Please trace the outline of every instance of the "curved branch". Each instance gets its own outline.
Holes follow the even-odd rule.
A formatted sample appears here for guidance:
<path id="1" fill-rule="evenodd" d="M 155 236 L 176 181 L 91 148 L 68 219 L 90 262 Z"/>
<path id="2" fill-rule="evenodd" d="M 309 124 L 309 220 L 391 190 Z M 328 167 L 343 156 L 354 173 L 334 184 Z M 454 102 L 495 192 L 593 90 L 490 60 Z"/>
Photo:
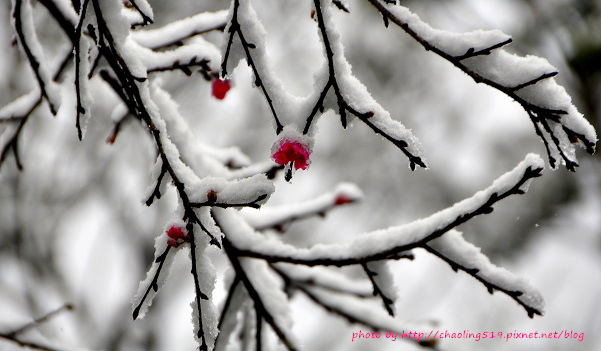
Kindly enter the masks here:
<path id="1" fill-rule="evenodd" d="M 309 266 L 328 265 L 340 266 L 358 264 L 397 257 L 399 253 L 420 247 L 441 236 L 450 230 L 482 214 L 492 213 L 494 204 L 512 195 L 519 195 L 524 194 L 528 184 L 531 179 L 541 176 L 543 168 L 542 161 L 539 157 L 531 154 L 519 165 L 512 171 L 499 178 L 487 189 L 479 192 L 475 195 L 429 217 L 398 227 L 394 227 L 384 231 L 378 231 L 366 234 L 344 245 L 318 245 L 308 249 L 298 249 L 280 242 L 268 241 L 262 236 L 254 232 L 249 228 L 236 231 L 234 227 L 243 224 L 233 220 L 221 221 L 228 214 L 218 211 L 214 213 L 222 228 L 235 236 L 234 240 L 238 246 L 234 249 L 238 251 L 238 255 L 259 258 L 271 262 L 285 262 L 305 265 Z M 372 242 L 378 242 L 379 246 L 374 246 Z"/>

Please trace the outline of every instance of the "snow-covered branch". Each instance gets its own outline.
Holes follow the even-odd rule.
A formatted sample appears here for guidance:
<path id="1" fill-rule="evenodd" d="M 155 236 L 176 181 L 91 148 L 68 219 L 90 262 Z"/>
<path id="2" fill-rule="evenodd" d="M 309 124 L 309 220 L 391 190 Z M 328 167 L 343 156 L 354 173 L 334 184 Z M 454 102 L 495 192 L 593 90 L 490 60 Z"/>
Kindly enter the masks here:
<path id="1" fill-rule="evenodd" d="M 280 134 L 283 130 L 283 125 L 279 117 L 273 102 L 272 93 L 265 84 L 265 81 L 261 78 L 266 72 L 259 72 L 259 65 L 264 66 L 263 62 L 256 63 L 251 52 L 257 49 L 257 45 L 247 40 L 245 33 L 239 21 L 239 16 L 240 0 L 233 0 L 230 12 L 231 18 L 226 29 L 226 33 L 228 33 L 227 45 L 221 66 L 221 75 L 224 77 L 228 75 L 228 62 L 234 41 L 235 36 L 237 36 L 244 51 L 246 60 L 252 68 L 255 80 L 254 83 L 256 87 L 260 87 L 267 101 L 273 116 L 276 126 L 276 134 Z M 247 16 L 242 17 L 246 20 L 250 20 Z M 245 4 L 246 8 L 251 5 Z M 257 56 L 263 56 L 261 54 Z M 245 27 L 244 29 L 249 30 Z"/>
<path id="2" fill-rule="evenodd" d="M 298 342 L 294 336 L 290 335 L 289 325 L 288 321 L 282 320 L 288 313 L 282 313 L 282 309 L 286 309 L 286 299 L 283 293 L 277 287 L 269 276 L 264 262 L 250 258 L 240 257 L 232 247 L 228 240 L 224 237 L 224 249 L 227 254 L 238 279 L 242 282 L 246 290 L 254 303 L 255 310 L 258 316 L 269 324 L 280 340 L 290 350 L 298 350 Z"/>
<path id="3" fill-rule="evenodd" d="M 520 195 L 525 193 L 531 179 L 541 176 L 544 165 L 538 156 L 530 154 L 516 168 L 497 179 L 490 187 L 477 193 L 473 196 L 428 217 L 400 226 L 364 234 L 345 244 L 319 244 L 309 248 L 297 248 L 257 233 L 239 216 L 233 213 L 216 209 L 214 213 L 216 221 L 232 242 L 236 250 L 240 251 L 240 255 L 264 259 L 269 262 L 287 262 L 311 266 L 322 265 L 341 266 L 351 264 L 360 264 L 394 257 L 399 253 L 419 247 L 477 216 L 491 213 L 496 203 L 512 195 Z"/>
<path id="4" fill-rule="evenodd" d="M 472 276 L 486 286 L 486 287 L 492 295 L 496 289 L 509 296 L 523 307 L 531 318 L 536 314 L 541 316 L 543 312 L 543 298 L 539 292 L 528 284 L 525 280 L 514 275 L 510 272 L 503 268 L 493 265 L 487 257 L 480 252 L 480 249 L 465 240 L 459 232 L 455 231 L 451 232 L 424 245 L 423 246 L 427 251 L 442 259 L 450 265 L 453 270 L 461 270 Z"/>
<path id="5" fill-rule="evenodd" d="M 401 226 L 364 234 L 345 244 L 316 245 L 310 248 L 297 248 L 256 232 L 236 214 L 214 210 L 216 223 L 230 240 L 237 255 L 259 258 L 269 262 L 284 262 L 310 266 L 328 265 L 341 266 L 358 264 L 363 268 L 372 283 L 374 294 L 380 296 L 389 314 L 393 315 L 392 306 L 394 289 L 390 284 L 391 280 L 384 266 L 380 267 L 387 259 L 398 259 L 400 254 L 415 248 L 424 248 L 448 263 L 455 269 L 464 270 L 481 282 L 491 291 L 498 290 L 508 295 L 525 308 L 530 318 L 535 314 L 542 315 L 543 303 L 540 294 L 521 279 L 494 265 L 472 245 L 460 239 L 446 239 L 443 235 L 476 216 L 492 213 L 494 204 L 512 195 L 520 195 L 526 192 L 531 179 L 541 176 L 544 165 L 539 157 L 531 154 L 512 171 L 499 178 L 488 188 L 475 195 L 429 217 Z"/>
<path id="6" fill-rule="evenodd" d="M 19 138 L 27 122 L 36 109 L 41 105 L 44 100 L 43 95 L 38 88 L 16 99 L 7 105 L 0 109 L 0 124 L 4 123 L 11 124 L 0 136 L 0 145 L 3 145 L 0 154 L 0 168 L 11 150 L 14 156 L 16 165 L 19 170 L 24 169 L 19 154 Z M 72 52 L 68 51 L 62 61 L 58 61 L 58 66 L 52 75 L 52 80 L 56 82 L 60 79 L 67 66 L 72 56 Z"/>
<path id="7" fill-rule="evenodd" d="M 433 28 L 403 6 L 383 0 L 367 0 L 383 14 L 386 26 L 390 20 L 400 27 L 427 50 L 435 53 L 453 64 L 471 77 L 478 83 L 486 84 L 502 92 L 520 104 L 527 113 L 535 129 L 536 134 L 540 137 L 546 149 L 551 167 L 556 169 L 559 158 L 568 170 L 574 171 L 578 165 L 573 144 L 579 144 L 590 154 L 594 153 L 597 136 L 595 130 L 572 103 L 564 88 L 558 85 L 553 78 L 558 71 L 544 59 L 532 56 L 520 57 L 507 52 L 501 49 L 512 42 L 512 38 L 498 30 L 488 31 L 480 30 L 468 33 L 451 33 Z"/>
<path id="8" fill-rule="evenodd" d="M 177 192 L 181 205 L 178 214 L 182 223 L 167 230 L 170 239 L 158 238 L 156 242 L 156 253 L 155 262 L 145 281 L 141 285 L 134 304 L 134 319 L 143 315 L 166 276 L 161 274 L 172 260 L 171 247 L 177 247 L 184 243 L 189 243 L 196 296 L 194 306 L 197 336 L 201 350 L 208 350 L 211 344 L 213 324 L 211 315 L 212 306 L 202 302 L 209 300 L 212 283 L 205 284 L 211 272 L 206 270 L 207 264 L 199 266 L 204 260 L 204 245 L 198 245 L 205 240 L 194 232 L 197 225 L 202 234 L 208 236 L 210 244 L 221 247 L 219 230 L 211 223 L 208 210 L 201 209 L 210 205 L 226 207 L 233 206 L 238 207 L 246 205 L 256 207 L 266 200 L 274 189 L 264 176 L 259 175 L 245 179 L 229 181 L 221 178 L 200 178 L 197 172 L 207 172 L 206 166 L 192 161 L 195 156 L 180 152 L 175 142 L 185 142 L 186 134 L 174 134 L 175 139 L 171 139 L 166 125 L 177 126 L 179 118 L 169 97 L 159 86 L 149 86 L 147 74 L 161 64 L 146 58 L 136 57 L 135 53 L 148 53 L 127 37 L 127 19 L 119 15 L 119 9 L 114 3 L 89 0 L 83 3 L 78 27 L 83 29 L 86 11 L 93 11 L 95 16 L 89 16 L 91 22 L 87 26 L 99 47 L 99 52 L 110 68 L 101 70 L 101 76 L 115 91 L 131 114 L 142 121 L 147 126 L 158 153 L 156 167 L 156 184 L 146 202 L 150 206 L 154 199 L 161 197 L 160 186 L 170 178 Z M 191 51 L 184 48 L 179 48 L 170 53 L 166 52 L 154 55 L 160 58 L 165 57 L 176 62 Z M 78 90 L 82 88 L 81 82 L 84 78 L 81 72 L 78 76 L 81 84 L 76 84 Z M 78 34 L 81 41 L 84 33 L 80 30 Z M 82 63 L 80 58 L 75 65 Z M 77 125 L 81 137 L 81 128 Z M 82 105 L 78 103 L 78 111 Z"/>
<path id="9" fill-rule="evenodd" d="M 36 88 L 1 109 L 0 166 L 12 150 L 18 169 L 23 168 L 18 142 L 29 119 L 45 101 L 53 114 L 70 116 L 82 143 L 91 118 L 110 118 L 109 124 L 97 123 L 93 127 L 110 129 L 107 144 L 134 136 L 121 128 L 128 121 L 138 121 L 147 135 L 147 144 L 134 142 L 147 150 L 150 172 L 146 192 L 140 196 L 148 207 L 158 208 L 169 191 L 173 196 L 173 214 L 156 233 L 153 260 L 131 303 L 133 319 L 143 318 L 165 282 L 177 255 L 187 254 L 194 287 L 192 310 L 195 337 L 200 350 L 224 350 L 236 332 L 242 333 L 242 346 L 263 349 L 274 337 L 289 350 L 301 350 L 301 343 L 293 333 L 290 300 L 301 294 L 332 314 L 379 331 L 402 331 L 407 327 L 395 317 L 398 288 L 389 267 L 392 260 L 414 259 L 412 249 L 422 249 L 482 283 L 492 293 L 498 290 L 515 301 L 531 316 L 543 314 L 543 296 L 525 280 L 495 265 L 474 245 L 466 241 L 456 228 L 480 215 L 490 214 L 496 204 L 513 195 L 525 194 L 532 179 L 542 176 L 544 160 L 530 153 L 517 167 L 496 179 L 489 187 L 449 207 L 409 223 L 364 233 L 342 243 L 319 243 L 309 248 L 291 244 L 271 231 L 284 231 L 292 222 L 325 214 L 338 207 L 361 200 L 364 195 L 355 184 L 346 183 L 303 202 L 268 205 L 281 169 L 289 182 L 294 171 L 309 169 L 318 134 L 317 120 L 329 110 L 337 114 L 344 129 L 357 119 L 406 154 L 411 169 L 427 167 L 418 138 L 373 98 L 363 83 L 352 73 L 332 11 L 350 12 L 347 0 L 312 0 L 313 22 L 323 53 L 323 65 L 315 70 L 313 89 L 306 98 L 292 95 L 274 72 L 266 46 L 266 31 L 249 0 L 232 0 L 229 10 L 197 14 L 153 29 L 155 14 L 147 0 L 40 0 L 41 8 L 59 27 L 68 50 L 56 56 L 61 60 L 45 60 L 43 42 L 38 39 L 31 0 L 13 0 L 12 25 L 15 37 L 33 73 L 30 80 Z M 368 0 L 383 16 L 386 24 L 395 23 L 425 48 L 452 63 L 475 80 L 503 92 L 523 107 L 543 142 L 552 168 L 562 161 L 570 171 L 577 167 L 574 142 L 593 154 L 597 138 L 593 128 L 576 109 L 566 91 L 553 80 L 558 71 L 543 58 L 514 56 L 503 49 L 513 40 L 499 30 L 455 34 L 434 29 L 393 0 Z M 190 123 L 167 88 L 173 85 L 156 78 L 198 79 L 202 85 L 212 81 L 212 97 L 219 101 L 226 97 L 235 68 L 243 59 L 249 65 L 253 83 L 266 100 L 275 134 L 270 155 L 256 161 L 247 156 L 256 154 L 235 146 L 223 148 L 212 145 L 194 133 L 198 119 Z M 229 289 L 219 312 L 213 298 L 219 271 L 213 264 L 220 253 L 231 269 L 225 274 Z M 48 350 L 52 348 L 15 338 L 29 325 L 0 337 L 24 347 Z M 435 347 L 435 340 L 410 340 L 424 347 Z M 350 267 L 358 275 L 351 277 L 335 267 Z M 64 82 L 59 79 L 71 67 L 73 80 Z M 62 94 L 72 106 L 59 109 Z M 180 71 L 186 74 L 163 74 L 168 71 Z M 215 46 L 221 36 L 222 50 Z"/>
<path id="10" fill-rule="evenodd" d="M 319 197 L 297 204 L 289 204 L 276 207 L 265 206 L 259 211 L 253 211 L 243 212 L 246 222 L 250 224 L 255 230 L 260 231 L 270 229 L 274 229 L 282 233 L 292 222 L 315 216 L 325 216 L 327 212 L 337 207 L 358 201 L 364 196 L 361 192 L 355 185 L 348 183 L 338 184 L 335 190 L 321 195 Z"/>
<path id="11" fill-rule="evenodd" d="M 339 40 L 340 34 L 335 30 L 333 21 L 330 12 L 330 1 L 314 0 L 314 5 L 321 38 L 323 43 L 327 61 L 328 78 L 319 95 L 317 101 L 314 105 L 303 129 L 303 134 L 307 134 L 311 129 L 315 116 L 320 109 L 323 113 L 326 98 L 329 91 L 333 89 L 336 99 L 337 109 L 343 127 L 346 128 L 348 120 L 347 111 L 361 120 L 376 133 L 381 135 L 396 146 L 409 158 L 410 167 L 413 171 L 417 165 L 423 168 L 428 168 L 420 156 L 419 143 L 404 126 L 390 117 L 389 113 L 373 100 L 362 83 L 352 75 L 350 66 L 344 56 L 343 47 Z M 332 42 L 329 37 L 337 39 Z"/>
<path id="12" fill-rule="evenodd" d="M 20 45 L 24 52 L 36 78 L 42 97 L 47 101 L 49 108 L 53 115 L 55 116 L 60 105 L 60 96 L 58 87 L 54 82 L 50 73 L 41 44 L 38 40 L 34 25 L 30 0 L 15 0 L 13 8 L 14 29 L 19 41 Z"/>
<path id="13" fill-rule="evenodd" d="M 154 29 L 144 29 L 135 31 L 131 33 L 132 39 L 142 46 L 154 50 L 160 49 L 175 45 L 180 46 L 187 39 L 207 33 L 216 30 L 224 30 L 226 23 L 227 12 L 226 10 L 209 13 L 200 13 L 190 17 L 170 23 L 160 28 Z"/>

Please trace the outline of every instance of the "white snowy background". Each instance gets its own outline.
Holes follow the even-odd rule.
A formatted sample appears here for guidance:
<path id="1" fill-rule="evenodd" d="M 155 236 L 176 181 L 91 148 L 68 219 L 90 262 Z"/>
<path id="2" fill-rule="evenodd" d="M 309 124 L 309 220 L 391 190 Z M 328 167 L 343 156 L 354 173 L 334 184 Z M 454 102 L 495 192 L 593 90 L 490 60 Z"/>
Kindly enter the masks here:
<path id="1" fill-rule="evenodd" d="M 127 122 L 113 146 L 104 143 L 113 125 L 108 118 L 91 118 L 84 142 L 76 141 L 73 92 L 63 91 L 63 107 L 55 118 L 41 112 L 29 121 L 19 146 L 25 171 L 18 173 L 10 156 L 0 170 L 0 331 L 12 329 L 69 301 L 76 310 L 64 313 L 26 336 L 31 339 L 72 350 L 195 350 L 190 307 L 194 293 L 187 254 L 178 254 L 166 283 L 143 320 L 132 321 L 130 301 L 152 261 L 154 239 L 172 215 L 177 200 L 173 190 L 150 208 L 143 205 L 154 159 L 154 145 L 139 122 Z M 309 170 L 296 172 L 291 183 L 278 179 L 268 205 L 302 202 L 334 189 L 341 182 L 354 182 L 365 194 L 360 202 L 332 210 L 325 218 L 316 217 L 292 224 L 284 235 L 287 242 L 308 247 L 317 243 L 347 243 L 362 233 L 410 222 L 444 209 L 486 187 L 532 152 L 541 154 L 546 162 L 545 151 L 523 109 L 504 94 L 479 84 L 441 58 L 427 51 L 396 27 L 385 28 L 379 15 L 366 1 L 350 1 L 351 14 L 333 11 L 353 73 L 365 84 L 375 99 L 420 140 L 429 169 L 410 171 L 404 154 L 356 120 L 344 131 L 332 112 L 320 118 Z M 578 152 L 580 166 L 576 173 L 546 168 L 543 176 L 533 181 L 526 195 L 508 198 L 496 205 L 493 214 L 479 217 L 459 228 L 467 239 L 482 248 L 493 262 L 526 279 L 544 295 L 545 315 L 530 319 L 517 303 L 499 292 L 491 296 L 483 285 L 465 273 L 454 273 L 447 264 L 423 250 L 415 249 L 415 260 L 393 262 L 391 268 L 397 288 L 397 318 L 416 324 L 431 323 L 431 329 L 452 332 L 558 332 L 566 330 L 584 334 L 584 340 L 444 340 L 439 343 L 440 350 L 601 350 L 601 164 L 598 157 Z M 599 112 L 586 109 L 583 87 L 567 63 L 590 24 L 579 11 L 587 1 L 498 1 L 456 0 L 402 2 L 433 27 L 460 32 L 482 29 L 499 29 L 515 38 L 508 52 L 543 56 L 561 72 L 555 79 L 566 88 L 578 107 L 598 129 Z M 198 141 L 222 147 L 237 146 L 254 161 L 267 160 L 275 138 L 268 107 L 258 90 L 251 87 L 250 68 L 241 64 L 233 73 L 233 87 L 222 102 L 211 97 L 210 84 L 197 74 L 187 78 L 182 72 L 164 73 L 163 85 L 180 104 L 180 110 Z M 267 31 L 266 49 L 277 73 L 292 94 L 304 96 L 313 90 L 313 74 L 325 63 L 315 22 L 310 17 L 310 1 L 269 0 L 252 2 Z M 369 329 L 332 316 L 299 294 L 292 305 L 293 330 L 306 350 L 419 349 L 404 340 L 351 340 L 352 333 Z M 0 3 L 0 74 L 1 107 L 34 88 L 29 66 L 12 46 L 9 2 Z M 201 2 L 188 0 L 175 3 L 152 1 L 157 26 L 198 12 L 228 8 L 228 2 Z M 55 28 L 34 1 L 35 24 L 52 30 L 37 32 L 49 58 L 64 54 Z M 224 274 L 226 259 L 216 250 L 211 254 L 220 276 L 214 296 L 219 307 L 225 295 Z M 110 116 L 114 109 L 97 96 L 93 115 Z M 206 38 L 220 45 L 221 33 L 210 33 Z M 1 349 L 15 350 L 20 348 L 0 339 Z M 588 5 L 601 9 L 599 0 Z M 361 272 L 349 271 L 351 278 Z"/>

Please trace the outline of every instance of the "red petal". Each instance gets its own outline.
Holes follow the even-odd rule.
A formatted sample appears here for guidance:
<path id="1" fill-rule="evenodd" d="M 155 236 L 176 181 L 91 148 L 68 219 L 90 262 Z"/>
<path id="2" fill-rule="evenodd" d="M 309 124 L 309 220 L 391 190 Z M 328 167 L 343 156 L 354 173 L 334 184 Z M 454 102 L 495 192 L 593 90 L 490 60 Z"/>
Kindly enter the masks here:
<path id="1" fill-rule="evenodd" d="M 172 239 L 169 239 L 167 242 L 168 245 L 172 247 L 177 248 L 179 245 L 180 244 L 176 241 Z"/>
<path id="2" fill-rule="evenodd" d="M 187 238 L 187 236 L 180 227 L 173 226 L 169 228 L 169 229 L 167 232 L 168 237 L 169 237 L 176 240 L 179 239 L 183 239 Z"/>
<path id="3" fill-rule="evenodd" d="M 309 164 L 309 153 L 306 146 L 298 142 L 294 141 L 284 141 L 276 152 L 272 156 L 275 162 L 279 164 L 284 165 L 293 162 L 295 169 L 306 169 Z"/>

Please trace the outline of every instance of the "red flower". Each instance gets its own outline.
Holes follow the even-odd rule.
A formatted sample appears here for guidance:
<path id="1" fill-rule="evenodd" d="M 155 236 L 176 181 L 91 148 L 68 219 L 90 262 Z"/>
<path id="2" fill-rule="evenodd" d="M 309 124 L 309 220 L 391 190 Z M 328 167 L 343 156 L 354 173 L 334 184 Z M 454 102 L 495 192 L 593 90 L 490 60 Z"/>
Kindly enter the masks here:
<path id="1" fill-rule="evenodd" d="M 185 233 L 184 232 L 182 228 L 174 226 L 171 226 L 167 232 L 167 236 L 171 239 L 168 239 L 167 243 L 168 245 L 176 248 L 183 242 L 190 242 L 190 237 Z"/>
<path id="2" fill-rule="evenodd" d="M 218 78 L 213 81 L 212 86 L 212 96 L 220 100 L 224 99 L 231 86 L 229 80 L 223 80 L 219 78 Z"/>
<path id="3" fill-rule="evenodd" d="M 284 140 L 281 144 L 276 152 L 272 156 L 276 163 L 283 165 L 290 163 L 294 163 L 295 169 L 301 169 L 305 170 L 308 166 L 310 162 L 309 157 L 310 154 L 307 146 L 297 141 Z"/>

